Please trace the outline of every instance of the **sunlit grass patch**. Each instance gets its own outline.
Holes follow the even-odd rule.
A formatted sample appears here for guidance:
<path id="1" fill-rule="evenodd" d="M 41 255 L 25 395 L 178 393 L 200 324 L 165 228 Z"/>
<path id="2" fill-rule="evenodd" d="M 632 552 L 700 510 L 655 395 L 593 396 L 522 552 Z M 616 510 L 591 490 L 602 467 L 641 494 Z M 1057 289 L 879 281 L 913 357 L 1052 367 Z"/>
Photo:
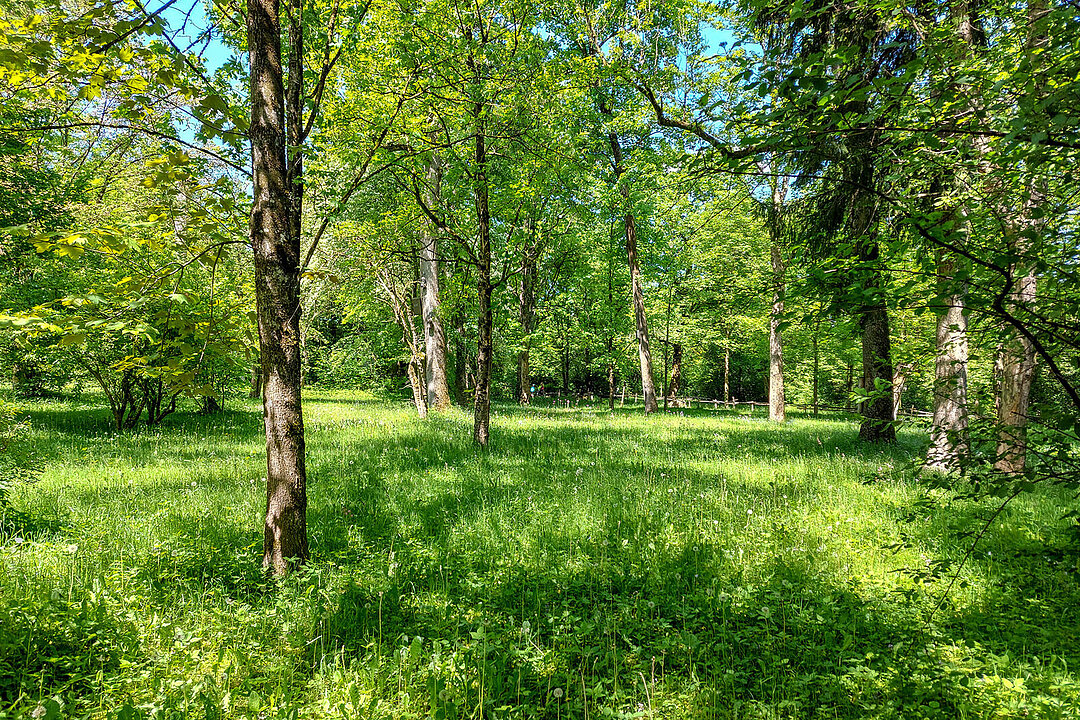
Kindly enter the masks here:
<path id="1" fill-rule="evenodd" d="M 259 567 L 263 507 L 261 413 L 253 402 L 217 416 L 172 415 L 161 428 L 115 434 L 102 413 L 77 403 L 48 402 L 34 410 L 33 441 L 47 465 L 40 482 L 20 488 L 12 501 L 35 522 L 20 537 L 0 536 L 0 713 L 30 713 L 45 697 L 58 697 L 72 716 L 112 717 L 125 706 L 149 716 L 308 717 L 850 717 L 1076 717 L 1080 695 L 1071 668 L 1079 658 L 1077 552 L 1060 518 L 1072 500 L 1051 488 L 1021 499 L 992 526 L 944 603 L 938 570 L 956 571 L 970 540 L 956 534 L 976 527 L 988 506 L 947 501 L 923 508 L 911 461 L 924 441 L 911 429 L 892 447 L 863 447 L 847 421 L 798 419 L 780 427 L 738 414 L 704 411 L 653 417 L 602 408 L 495 408 L 492 448 L 482 452 L 470 443 L 471 417 L 458 410 L 421 422 L 407 404 L 342 393 L 310 393 L 306 406 L 312 563 L 283 582 L 268 581 Z"/>

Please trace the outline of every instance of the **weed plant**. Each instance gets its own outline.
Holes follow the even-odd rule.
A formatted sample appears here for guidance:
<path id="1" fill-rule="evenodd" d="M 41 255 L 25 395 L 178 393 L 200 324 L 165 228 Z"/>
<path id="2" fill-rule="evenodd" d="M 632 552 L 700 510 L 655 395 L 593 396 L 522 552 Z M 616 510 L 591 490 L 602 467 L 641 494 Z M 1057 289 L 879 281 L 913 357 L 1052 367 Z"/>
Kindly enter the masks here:
<path id="1" fill-rule="evenodd" d="M 743 412 L 685 411 L 646 418 L 636 409 L 496 406 L 489 450 L 472 446 L 470 418 L 457 411 L 420 421 L 406 404 L 365 395 L 310 392 L 306 404 L 312 562 L 283 581 L 267 580 L 259 566 L 265 474 L 259 409 L 254 403 L 211 417 L 177 413 L 160 427 L 119 434 L 109 429 L 108 412 L 89 402 L 44 401 L 33 408 L 30 440 L 45 469 L 37 483 L 12 487 L 7 500 L 21 522 L 0 529 L 0 717 L 183 718 L 917 718 L 1080 717 L 1078 550 L 1063 515 L 1077 504 L 1065 493 L 1048 487 L 1014 502 L 990 528 L 972 556 L 959 565 L 989 505 L 950 499 L 942 490 L 932 506 L 911 467 L 925 446 L 924 432 L 906 429 L 895 446 L 861 446 L 855 425 L 844 418 L 797 418 L 780 427 Z M 948 572 L 961 577 L 943 600 Z"/>

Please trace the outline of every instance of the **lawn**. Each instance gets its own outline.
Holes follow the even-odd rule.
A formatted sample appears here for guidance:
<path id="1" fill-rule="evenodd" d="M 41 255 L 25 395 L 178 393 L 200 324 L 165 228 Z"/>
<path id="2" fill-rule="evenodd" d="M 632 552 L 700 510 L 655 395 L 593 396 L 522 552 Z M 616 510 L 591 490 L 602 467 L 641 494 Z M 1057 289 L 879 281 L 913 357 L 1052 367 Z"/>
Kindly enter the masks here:
<path id="1" fill-rule="evenodd" d="M 1045 487 L 1016 501 L 995 521 L 944 594 L 991 502 L 956 501 L 916 479 L 910 462 L 925 446 L 925 433 L 912 427 L 891 448 L 860 445 L 856 425 L 842 418 L 797 418 L 780 427 L 742 413 L 704 410 L 647 418 L 630 409 L 494 407 L 491 449 L 473 447 L 470 417 L 459 412 L 419 421 L 408 404 L 352 393 L 310 392 L 306 406 L 312 563 L 282 582 L 266 580 L 259 565 L 264 500 L 261 413 L 255 403 L 236 400 L 229 412 L 207 417 L 178 413 L 158 428 L 117 435 L 99 404 L 51 400 L 29 405 L 32 444 L 45 465 L 39 482 L 15 488 L 0 534 L 0 717 L 184 718 L 927 718 L 1080 717 L 1080 587 L 1077 538 L 1062 516 L 1078 503 L 1064 491 Z"/>

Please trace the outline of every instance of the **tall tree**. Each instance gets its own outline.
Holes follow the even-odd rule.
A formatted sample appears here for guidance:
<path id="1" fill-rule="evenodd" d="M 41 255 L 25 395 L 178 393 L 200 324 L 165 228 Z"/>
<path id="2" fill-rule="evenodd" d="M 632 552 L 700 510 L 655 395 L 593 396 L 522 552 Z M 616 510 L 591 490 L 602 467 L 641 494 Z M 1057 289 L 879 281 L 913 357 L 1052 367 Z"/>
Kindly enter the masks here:
<path id="1" fill-rule="evenodd" d="M 426 404 L 428 408 L 437 412 L 445 410 L 450 407 L 450 395 L 447 372 L 446 340 L 440 312 L 438 241 L 437 228 L 425 217 L 420 260 L 421 290 L 425 366 Z M 431 207 L 439 207 L 442 172 L 437 151 L 432 149 L 427 162 L 427 182 L 428 202 Z"/>
<path id="2" fill-rule="evenodd" d="M 790 182 L 788 177 L 772 177 L 771 199 L 766 208 L 766 225 L 770 238 L 770 254 L 772 297 L 769 324 L 769 419 L 776 422 L 784 422 L 786 418 L 786 398 L 784 376 L 784 360 L 783 337 L 781 326 L 783 321 L 786 265 L 781 245 L 784 235 L 783 218 Z M 767 164 L 761 164 L 766 175 L 771 175 L 771 167 Z"/>
<path id="3" fill-rule="evenodd" d="M 638 249 L 637 231 L 628 182 L 624 177 L 625 169 L 621 147 L 617 134 L 612 130 L 609 137 L 615 176 L 623 202 L 623 221 L 625 242 L 631 281 L 631 299 L 635 322 L 635 327 L 645 413 L 657 412 L 658 404 L 653 373 L 653 368 Z"/>
<path id="4" fill-rule="evenodd" d="M 519 299 L 518 319 L 523 337 L 522 347 L 519 349 L 517 365 L 517 393 L 519 404 L 530 404 L 532 395 L 531 388 L 530 353 L 532 342 L 532 336 L 535 331 L 536 278 L 540 247 L 536 218 L 531 216 L 521 247 Z"/>
<path id="5" fill-rule="evenodd" d="M 299 170 L 290 178 L 286 152 L 285 102 L 281 46 L 280 7 L 278 0 L 250 0 L 247 13 L 247 36 L 249 53 L 251 113 L 250 131 L 253 185 L 250 237 L 255 263 L 255 281 L 260 350 L 263 378 L 263 399 L 267 454 L 267 501 L 264 526 L 263 565 L 278 575 L 287 572 L 291 562 L 303 562 L 309 555 L 306 520 L 307 500 L 304 431 L 301 401 L 300 311 L 300 238 L 298 232 L 299 207 L 293 207 L 290 190 L 293 182 L 300 182 Z M 300 84 L 301 67 L 294 66 L 291 71 L 298 77 L 292 84 Z"/>
<path id="6" fill-rule="evenodd" d="M 1000 349 L 996 364 L 998 389 L 996 401 L 1000 430 L 995 468 L 1003 473 L 1016 474 L 1024 471 L 1026 462 L 1028 417 L 1031 393 L 1036 367 L 1036 352 L 1032 338 L 1015 328 L 1009 328 Z M 1011 258 L 1006 277 L 1006 293 L 997 300 L 1009 314 L 1031 313 L 1036 303 L 1037 282 L 1035 259 L 1031 257 L 1034 241 L 1043 229 L 1047 191 L 1042 153 L 1036 152 L 1029 158 L 1023 203 L 1018 214 L 1011 214 L 1005 224 L 1006 246 Z M 1048 45 L 1047 26 L 1048 5 L 1045 0 L 1027 0 L 1027 38 L 1024 49 L 1027 70 L 1032 76 L 1032 88 L 1038 98 L 1044 96 L 1046 91 L 1040 72 Z M 1030 119 L 1037 130 L 1048 131 L 1043 111 L 1035 111 Z"/>

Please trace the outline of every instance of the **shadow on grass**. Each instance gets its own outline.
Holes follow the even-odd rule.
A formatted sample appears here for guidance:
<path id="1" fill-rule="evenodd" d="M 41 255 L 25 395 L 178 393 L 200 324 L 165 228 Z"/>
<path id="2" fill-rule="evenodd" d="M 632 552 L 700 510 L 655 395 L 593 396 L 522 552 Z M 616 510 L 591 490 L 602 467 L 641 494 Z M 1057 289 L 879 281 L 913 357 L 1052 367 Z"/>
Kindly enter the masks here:
<path id="1" fill-rule="evenodd" d="M 620 717 L 719 718 L 752 717 L 963 717 L 1024 710 L 1052 718 L 1055 695 L 1067 704 L 1078 699 L 1066 666 L 1078 661 L 1077 575 L 1068 569 L 1073 546 L 1017 532 L 1000 538 L 991 555 L 973 558 L 972 569 L 992 579 L 975 604 L 948 606 L 927 625 L 926 618 L 941 585 L 900 584 L 907 596 L 858 580 L 814 547 L 804 531 L 787 527 L 785 516 L 828 511 L 829 489 L 815 478 L 772 473 L 769 463 L 799 460 L 810 467 L 829 466 L 842 454 L 860 458 L 869 477 L 883 460 L 902 463 L 920 448 L 912 435 L 896 446 L 864 448 L 849 423 L 773 426 L 751 421 L 710 426 L 688 411 L 686 423 L 662 424 L 663 441 L 647 419 L 603 423 L 583 412 L 499 405 L 491 448 L 475 449 L 466 417 L 447 415 L 360 437 L 327 423 L 311 433 L 309 526 L 315 567 L 333 575 L 329 589 L 289 622 L 309 624 L 297 665 L 306 680 L 330 664 L 362 678 L 401 715 L 491 717 L 516 708 L 520 717 Z M 140 562 L 138 579 L 163 606 L 177 593 L 211 588 L 267 612 L 278 607 L 286 591 L 269 591 L 258 564 L 260 535 L 235 520 L 180 510 L 161 517 L 163 543 Z M 197 458 L 191 435 L 206 439 L 214 426 L 179 417 L 160 431 L 174 453 Z M 249 443 L 262 429 L 256 412 L 236 412 L 227 423 Z M 928 529 L 918 538 L 934 559 L 956 561 L 956 550 Z M 123 504 L 124 490 L 88 492 L 79 503 Z M 727 460 L 750 463 L 761 476 L 724 476 L 719 468 Z M 946 523 L 966 528 L 974 521 L 973 510 L 953 506 Z M 226 486 L 230 478 L 208 467 L 206 481 Z M 154 490 L 174 495 L 185 490 L 181 483 Z M 1000 682 L 1023 678 L 1027 691 Z M 297 603 L 309 597 L 301 577 Z M 715 519 L 724 532 L 702 532 Z"/>

